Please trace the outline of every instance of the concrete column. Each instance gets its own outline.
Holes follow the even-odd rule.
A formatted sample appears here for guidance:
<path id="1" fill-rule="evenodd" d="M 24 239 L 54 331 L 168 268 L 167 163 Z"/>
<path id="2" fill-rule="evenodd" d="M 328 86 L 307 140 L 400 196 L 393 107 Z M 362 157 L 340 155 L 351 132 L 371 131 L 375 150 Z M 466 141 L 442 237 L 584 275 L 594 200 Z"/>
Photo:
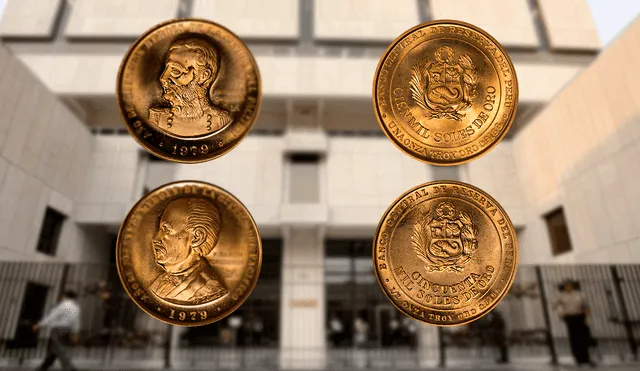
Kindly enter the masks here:
<path id="1" fill-rule="evenodd" d="M 280 365 L 282 369 L 320 369 L 325 367 L 326 361 L 325 306 L 323 228 L 315 226 L 287 226 L 284 231 L 281 315 Z"/>
<path id="2" fill-rule="evenodd" d="M 418 363 L 421 368 L 436 368 L 439 364 L 439 340 L 437 327 L 435 326 L 424 324 L 419 324 L 417 332 L 417 343 Z"/>

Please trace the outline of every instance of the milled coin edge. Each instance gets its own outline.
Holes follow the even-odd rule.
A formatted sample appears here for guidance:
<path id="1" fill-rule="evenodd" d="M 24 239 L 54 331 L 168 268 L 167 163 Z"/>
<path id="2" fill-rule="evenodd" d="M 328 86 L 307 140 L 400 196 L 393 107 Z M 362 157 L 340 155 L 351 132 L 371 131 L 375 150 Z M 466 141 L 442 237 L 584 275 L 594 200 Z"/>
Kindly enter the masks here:
<path id="1" fill-rule="evenodd" d="M 488 193 L 477 187 L 464 182 L 453 180 L 442 180 L 438 181 L 431 181 L 415 186 L 404 192 L 392 202 L 390 204 L 381 217 L 375 231 L 372 247 L 372 261 L 375 273 L 376 279 L 381 290 L 387 299 L 403 314 L 419 322 L 440 327 L 455 327 L 473 322 L 481 318 L 493 310 L 504 298 L 509 291 L 514 283 L 519 264 L 519 246 L 515 228 L 509 216 L 504 209 L 496 199 Z M 513 270 L 510 276 L 509 280 L 500 294 L 488 307 L 477 315 L 455 323 L 448 323 L 432 322 L 415 317 L 409 313 L 395 302 L 387 291 L 381 277 L 380 277 L 376 251 L 377 244 L 382 226 L 385 219 L 399 201 L 416 190 L 435 185 L 454 185 L 468 187 L 489 197 L 490 199 L 506 219 L 513 237 L 513 248 L 514 252 L 513 265 Z"/>
<path id="2" fill-rule="evenodd" d="M 116 100 L 119 113 L 129 134 L 140 146 L 153 155 L 165 160 L 176 163 L 190 164 L 207 162 L 220 157 L 228 153 L 239 145 L 247 136 L 255 124 L 260 112 L 262 101 L 262 81 L 258 65 L 252 52 L 243 40 L 236 34 L 226 27 L 218 23 L 202 18 L 186 18 L 176 18 L 159 23 L 150 28 L 143 33 L 129 46 L 122 59 L 118 69 L 118 73 L 116 79 Z M 168 25 L 182 22 L 201 22 L 218 27 L 227 32 L 233 37 L 240 41 L 248 53 L 249 59 L 255 70 L 257 86 L 257 97 L 255 105 L 254 114 L 249 125 L 242 135 L 236 138 L 226 147 L 223 146 L 224 150 L 214 151 L 215 155 L 204 156 L 193 159 L 184 157 L 167 155 L 155 150 L 156 146 L 150 145 L 140 138 L 130 126 L 124 108 L 123 98 L 120 93 L 122 89 L 122 80 L 125 66 L 131 55 L 131 54 L 142 41 L 151 34 L 159 29 Z M 172 137 L 186 142 L 198 140 L 203 140 L 203 138 L 193 139 L 185 139 Z M 214 138 L 217 133 L 211 133 L 207 138 Z M 165 133 L 159 132 L 167 137 Z"/>
<path id="3" fill-rule="evenodd" d="M 185 180 L 181 181 L 176 181 L 164 184 L 150 191 L 142 197 L 132 206 L 121 224 L 117 235 L 115 253 L 117 271 L 121 284 L 131 301 L 135 303 L 137 307 L 150 316 L 164 323 L 184 327 L 195 327 L 207 325 L 220 321 L 234 312 L 247 300 L 253 291 L 256 285 L 260 275 L 262 266 L 262 243 L 260 231 L 252 215 L 247 207 L 236 197 L 224 188 L 206 182 L 194 180 Z M 186 186 L 188 185 L 210 187 L 216 191 L 221 191 L 228 197 L 236 201 L 244 208 L 256 234 L 256 241 L 258 253 L 258 260 L 251 284 L 244 293 L 247 293 L 240 298 L 223 313 L 197 322 L 182 322 L 159 316 L 159 315 L 140 304 L 130 291 L 128 286 L 124 283 L 126 280 L 122 271 L 120 259 L 120 255 L 123 231 L 128 221 L 134 215 L 133 211 L 143 203 L 163 189 L 175 186 Z"/>
<path id="4" fill-rule="evenodd" d="M 399 150 L 411 157 L 424 163 L 437 166 L 454 166 L 464 164 L 481 157 L 494 148 L 498 143 L 502 141 L 511 128 L 516 115 L 519 101 L 519 87 L 517 73 L 510 57 L 503 46 L 490 34 L 486 31 L 472 24 L 463 21 L 448 19 L 441 19 L 437 20 L 424 22 L 412 27 L 405 31 L 393 40 L 383 53 L 378 62 L 374 75 L 372 90 L 372 102 L 377 122 L 385 135 Z M 514 88 L 514 104 L 507 122 L 500 135 L 489 145 L 471 157 L 465 158 L 458 161 L 440 162 L 436 161 L 430 157 L 423 156 L 419 156 L 405 149 L 401 144 L 397 143 L 393 136 L 388 131 L 383 118 L 376 102 L 377 97 L 376 88 L 380 70 L 391 50 L 408 35 L 417 30 L 422 28 L 450 24 L 467 27 L 478 32 L 492 41 L 505 57 L 513 74 Z"/>

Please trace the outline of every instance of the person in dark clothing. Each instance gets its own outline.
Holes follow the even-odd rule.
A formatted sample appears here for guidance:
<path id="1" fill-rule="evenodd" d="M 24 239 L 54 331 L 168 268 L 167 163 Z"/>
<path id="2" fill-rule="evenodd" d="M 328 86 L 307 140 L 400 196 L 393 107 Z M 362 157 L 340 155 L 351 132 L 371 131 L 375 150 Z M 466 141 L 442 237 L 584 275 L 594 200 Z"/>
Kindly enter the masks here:
<path id="1" fill-rule="evenodd" d="M 499 358 L 497 359 L 497 363 L 509 363 L 509 356 L 507 342 L 506 327 L 506 323 L 501 313 L 495 309 L 487 314 L 486 321 L 491 342 L 498 350 L 499 354 Z"/>
<path id="2" fill-rule="evenodd" d="M 566 323 L 571 350 L 576 363 L 580 366 L 585 365 L 595 366 L 589 355 L 589 347 L 593 341 L 590 329 L 588 323 L 589 309 L 582 294 L 578 289 L 578 283 L 568 280 L 560 285 L 561 293 L 556 299 L 553 305 L 554 308 Z"/>

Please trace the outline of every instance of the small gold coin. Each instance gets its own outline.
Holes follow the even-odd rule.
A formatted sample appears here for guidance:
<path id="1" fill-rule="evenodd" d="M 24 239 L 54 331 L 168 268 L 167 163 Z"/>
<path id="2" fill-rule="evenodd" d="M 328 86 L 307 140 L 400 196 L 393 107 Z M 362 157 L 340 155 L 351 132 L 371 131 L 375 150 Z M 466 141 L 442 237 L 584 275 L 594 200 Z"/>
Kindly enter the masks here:
<path id="1" fill-rule="evenodd" d="M 117 239 L 116 260 L 119 275 L 126 292 L 139 307 L 150 315 L 166 323 L 185 326 L 196 326 L 212 323 L 230 314 L 244 302 L 254 288 L 261 268 L 262 250 L 259 232 L 251 215 L 242 203 L 227 191 L 207 183 L 190 181 L 167 184 L 148 193 L 133 206 L 121 226 Z"/>
<path id="2" fill-rule="evenodd" d="M 396 307 L 409 316 L 426 323 L 443 326 L 459 325 L 476 320 L 490 311 L 499 303 L 509 289 L 515 276 L 518 259 L 518 246 L 514 228 L 504 209 L 489 195 L 476 187 L 457 181 L 437 181 L 423 184 L 407 191 L 390 206 L 384 214 L 377 228 L 373 249 L 373 261 L 378 281 L 385 294 Z"/>
<path id="3" fill-rule="evenodd" d="M 373 86 L 373 103 L 378 121 L 387 137 L 401 150 L 418 160 L 435 165 L 454 165 L 467 162 L 484 154 L 499 142 L 509 130 L 516 113 L 518 98 L 518 86 L 516 74 L 510 58 L 500 44 L 486 32 L 472 25 L 463 22 L 446 20 L 424 23 L 410 29 L 398 37 L 388 48 L 380 60 L 376 70 Z"/>
<path id="4" fill-rule="evenodd" d="M 196 19 L 176 19 L 157 25 L 146 32 L 135 41 L 124 56 L 118 73 L 116 93 L 120 112 L 130 133 L 139 144 L 155 156 L 171 161 L 183 163 L 194 163 L 207 161 L 223 155 L 240 143 L 255 122 L 261 102 L 261 82 L 257 65 L 251 52 L 237 36 L 222 26 L 209 21 Z"/>

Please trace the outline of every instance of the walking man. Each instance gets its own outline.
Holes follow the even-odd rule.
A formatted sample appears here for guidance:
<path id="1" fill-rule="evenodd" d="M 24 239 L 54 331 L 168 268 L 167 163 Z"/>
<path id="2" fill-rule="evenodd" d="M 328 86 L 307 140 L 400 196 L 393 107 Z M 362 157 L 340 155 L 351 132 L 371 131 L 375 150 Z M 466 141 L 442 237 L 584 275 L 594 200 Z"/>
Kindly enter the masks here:
<path id="1" fill-rule="evenodd" d="M 48 370 L 52 366 L 56 359 L 59 359 L 62 366 L 62 370 L 69 371 L 76 370 L 67 352 L 66 346 L 70 343 L 77 344 L 77 336 L 79 328 L 79 323 L 80 309 L 75 300 L 77 296 L 75 292 L 71 291 L 65 291 L 59 304 L 46 316 L 37 324 L 33 326 L 33 331 L 36 332 L 42 327 L 51 328 L 51 334 L 46 357 L 37 370 L 42 371 Z"/>

